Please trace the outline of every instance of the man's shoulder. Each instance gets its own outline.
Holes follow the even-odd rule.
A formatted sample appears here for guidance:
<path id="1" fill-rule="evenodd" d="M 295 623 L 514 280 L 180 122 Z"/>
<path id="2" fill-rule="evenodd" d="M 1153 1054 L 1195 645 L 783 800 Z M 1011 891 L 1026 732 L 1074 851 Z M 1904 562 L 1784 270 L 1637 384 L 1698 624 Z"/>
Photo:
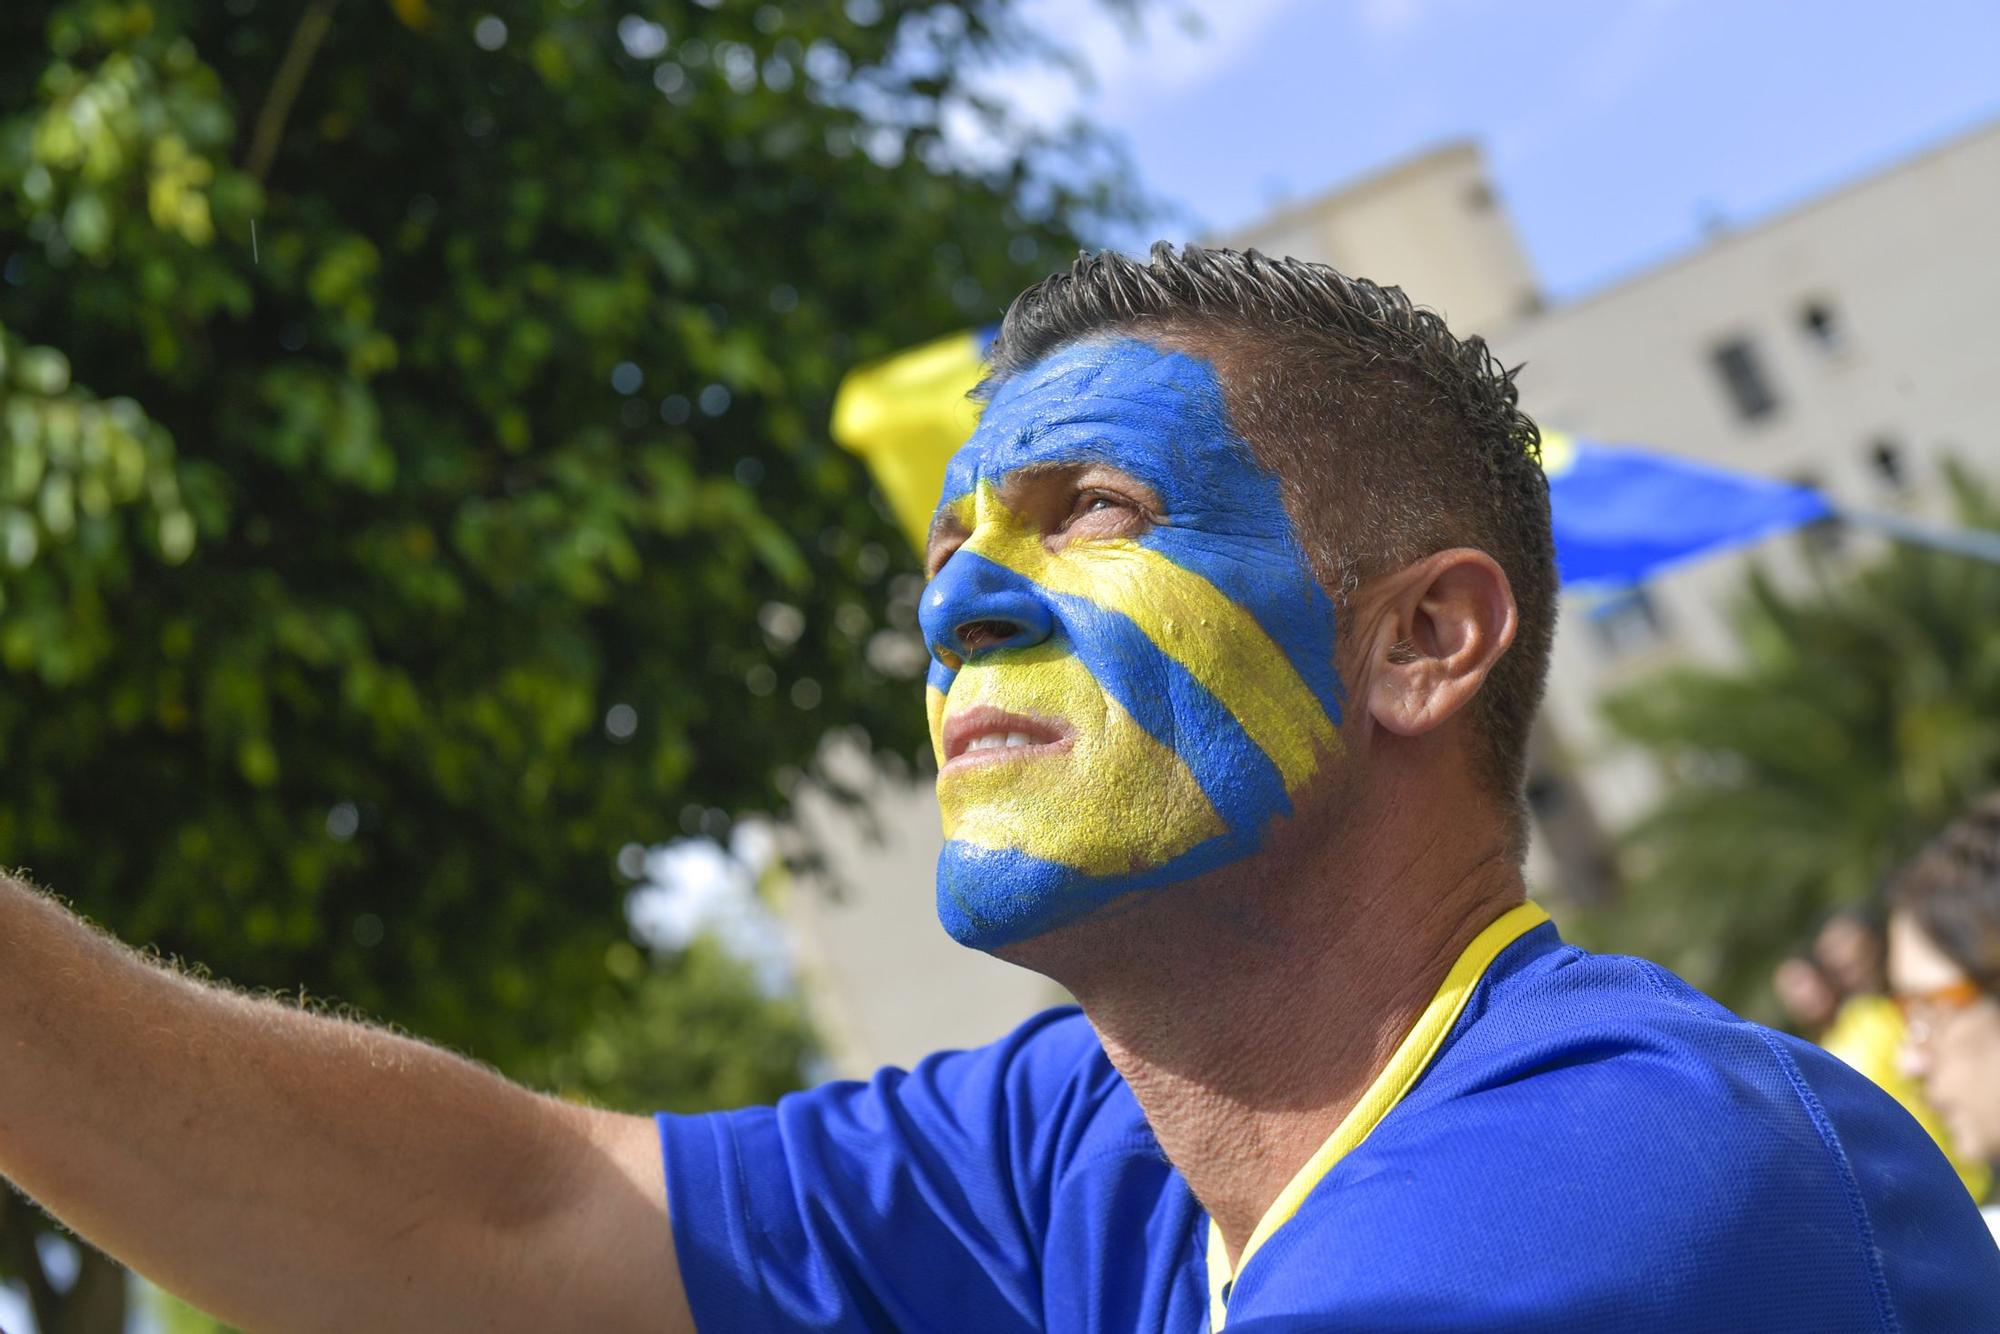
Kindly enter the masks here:
<path id="1" fill-rule="evenodd" d="M 1041 1104 L 1066 1097 L 1096 1101 L 1123 1084 L 1104 1052 L 1094 1028 L 1076 1005 L 1063 1005 L 1039 1011 L 996 1040 L 976 1048 L 935 1052 L 907 1072 L 889 1068 L 878 1073 L 875 1080 L 893 1083 L 909 1079 L 934 1083 L 972 1097 L 990 1097 Z"/>
<path id="2" fill-rule="evenodd" d="M 1467 1008 L 1425 1080 L 1434 1094 L 1447 1094 L 1458 1080 L 1521 1079 L 1543 1071 L 1587 1070 L 1592 1077 L 1632 1084 L 1694 1085 L 1677 1091 L 1723 1095 L 1728 1106 L 1744 1106 L 1745 1082 L 1784 1102 L 1793 1098 L 1791 1082 L 1778 1076 L 1806 1045 L 1739 1016 L 1661 966 L 1637 957 L 1594 953 L 1566 943 L 1530 955 L 1518 966 L 1503 955 Z"/>
<path id="3" fill-rule="evenodd" d="M 1093 1027 L 1075 1005 L 1037 1012 L 1001 1038 L 979 1047 L 934 1053 L 907 1070 L 885 1066 L 865 1084 L 825 1085 L 787 1099 L 800 1104 L 839 1102 L 879 1108 L 893 1107 L 921 1122 L 949 1122 L 959 1132 L 980 1132 L 1019 1146 L 1032 1145 L 1057 1171 L 1107 1145 L 1123 1143 L 1149 1149 L 1152 1137 L 1134 1097 L 1107 1057 Z"/>
<path id="4" fill-rule="evenodd" d="M 1455 1125 L 1480 1126 L 1491 1116 L 1522 1122 L 1535 1133 L 1512 1138 L 1513 1149 L 1531 1157 L 1553 1140 L 1596 1142 L 1625 1160 L 1635 1181 L 1649 1171 L 1685 1172 L 1693 1155 L 1725 1156 L 1738 1177 L 1838 1176 L 1856 1149 L 1875 1155 L 1893 1149 L 1950 1176 L 1932 1141 L 1896 1102 L 1861 1074 L 1811 1044 L 1743 1018 L 1655 963 L 1628 956 L 1597 954 L 1564 945 L 1509 975 L 1496 976 L 1468 1008 L 1439 1057 L 1405 1101 L 1396 1119 L 1417 1134 L 1450 1134 Z"/>
<path id="5" fill-rule="evenodd" d="M 1895 1104 L 1869 1082 L 1813 1045 L 1743 1018 L 1656 963 L 1630 956 L 1594 953 L 1556 940 L 1549 926 L 1544 942 L 1501 956 L 1469 1004 L 1431 1067 L 1404 1103 L 1411 1108 L 1437 1104 L 1482 1088 L 1532 1089 L 1539 1078 L 1580 1080 L 1619 1089 L 1638 1101 L 1671 1094 L 1681 1105 L 1703 1106 L 1710 1116 L 1767 1118 L 1776 1111 L 1810 1117 L 1814 1091 L 1824 1085 L 1858 1088 L 1892 1109 Z"/>
<path id="6" fill-rule="evenodd" d="M 1477 1302 L 1495 1273 L 1531 1276 L 1509 1286 L 1510 1299 L 1571 1311 L 1656 1309 L 1687 1326 L 1798 1328 L 1801 1310 L 1845 1326 L 1867 1312 L 1886 1323 L 1952 1305 L 1982 1282 L 2000 1291 L 2000 1259 L 1984 1241 L 1975 1208 L 1936 1147 L 1900 1106 L 1865 1079 L 1819 1050 L 1741 1018 L 1656 965 L 1559 945 L 1498 966 L 1423 1079 L 1365 1143 L 1331 1172 L 1293 1244 L 1319 1250 L 1311 1234 L 1373 1237 L 1357 1264 L 1382 1266 L 1393 1253 L 1427 1255 L 1428 1270 L 1416 1280 L 1441 1302 Z M 1955 1264 L 1959 1277 L 1931 1272 Z"/>

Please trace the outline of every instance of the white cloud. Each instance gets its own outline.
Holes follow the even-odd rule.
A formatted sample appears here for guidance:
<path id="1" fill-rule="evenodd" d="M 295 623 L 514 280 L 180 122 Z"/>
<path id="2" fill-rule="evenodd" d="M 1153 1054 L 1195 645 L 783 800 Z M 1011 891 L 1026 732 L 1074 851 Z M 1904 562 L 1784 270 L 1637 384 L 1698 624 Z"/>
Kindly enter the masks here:
<path id="1" fill-rule="evenodd" d="M 1499 124 L 1487 135 L 1493 162 L 1504 167 L 1554 149 L 1563 137 L 1591 124 L 1594 114 L 1612 107 L 1641 82 L 1648 69 L 1659 60 L 1665 33 L 1682 0 L 1641 0 L 1617 10 L 1617 19 L 1585 48 L 1571 57 L 1566 70 L 1549 72 L 1562 79 L 1569 92 L 1566 97 L 1545 102 L 1539 114 Z"/>
<path id="2" fill-rule="evenodd" d="M 1188 0 L 1164 10 L 1148 10 L 1137 22 L 1081 0 L 1029 0 L 1020 13 L 1024 24 L 1080 59 L 1089 73 L 1081 83 L 1072 70 L 1044 63 L 1010 65 L 983 73 L 973 81 L 979 92 L 1005 102 L 1032 125 L 1049 130 L 1080 114 L 1105 116 L 1183 94 L 1228 70 L 1251 50 L 1260 35 L 1303 0 Z M 947 127 L 953 141 L 980 154 L 993 146 L 971 115 L 952 116 Z"/>
<path id="3" fill-rule="evenodd" d="M 1364 31 L 1380 36 L 1396 35 L 1415 27 L 1426 18 L 1427 0 L 1361 0 L 1357 20 Z"/>
<path id="4" fill-rule="evenodd" d="M 748 966 L 767 995 L 787 991 L 792 981 L 791 952 L 785 929 L 758 894 L 758 881 L 778 857 L 776 833 L 767 823 L 749 820 L 736 823 L 728 849 L 707 838 L 683 839 L 647 850 L 643 862 L 645 883 L 631 891 L 626 900 L 626 914 L 632 933 L 655 950 L 679 951 L 706 935 Z"/>
<path id="5" fill-rule="evenodd" d="M 1116 22 L 1109 23 L 1116 41 L 1099 32 L 1095 41 L 1080 45 L 1108 104 L 1120 105 L 1188 91 L 1234 65 L 1250 51 L 1257 39 L 1286 11 L 1294 7 L 1299 0 L 1189 0 L 1182 23 L 1147 32 L 1137 41 Z"/>
<path id="6" fill-rule="evenodd" d="M 0 1330 L 27 1329 L 30 1316 L 29 1308 L 25 1295 L 16 1284 L 0 1284 Z"/>

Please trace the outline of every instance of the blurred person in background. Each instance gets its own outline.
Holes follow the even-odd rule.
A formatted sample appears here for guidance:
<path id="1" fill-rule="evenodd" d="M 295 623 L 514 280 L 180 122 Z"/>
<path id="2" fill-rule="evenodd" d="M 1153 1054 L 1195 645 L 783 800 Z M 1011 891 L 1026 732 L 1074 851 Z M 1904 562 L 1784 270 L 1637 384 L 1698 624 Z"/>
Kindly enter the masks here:
<path id="1" fill-rule="evenodd" d="M 1895 997 L 1908 1019 L 1903 1068 L 1918 1079 L 1963 1154 L 1990 1165 L 2000 1161 L 2000 792 L 1983 798 L 1924 849 L 1892 885 L 1888 966 Z M 2000 1206 L 1990 1205 L 1984 1211 L 1989 1224 L 2000 1237 Z"/>
<path id="2" fill-rule="evenodd" d="M 1832 914 L 1815 934 L 1811 954 L 1821 976 L 1828 980 L 1838 1007 L 1817 1040 L 1821 1046 L 1887 1091 L 1913 1115 L 1950 1158 L 1963 1183 L 1975 1198 L 1984 1198 L 1991 1186 L 1991 1170 L 1980 1157 L 1960 1151 L 1951 1131 L 1902 1063 L 1907 1029 L 1902 1011 L 1887 993 L 1887 942 L 1878 921 L 1863 910 L 1847 909 Z"/>
<path id="3" fill-rule="evenodd" d="M 1860 911 L 1849 909 L 1832 914 L 1814 936 L 1810 955 L 1833 989 L 1837 1010 L 1818 1038 L 1820 1045 L 1897 1095 L 1916 1090 L 1897 1075 L 1898 1055 L 1905 1035 L 1901 1013 L 1887 994 L 1885 937 L 1876 923 Z"/>
<path id="4" fill-rule="evenodd" d="M 43 895 L 0 883 L 0 1171 L 139 1270 L 250 1329 L 1197 1330 L 1601 1328 L 1641 1331 L 1974 1329 L 2000 1312 L 2000 1254 L 1940 1152 L 1882 1091 L 1821 1050 L 1746 1022 L 1652 963 L 1572 946 L 1525 893 L 1525 748 L 1547 672 L 1557 596 L 1546 482 L 1510 370 L 1401 293 L 1300 261 L 1160 245 L 1149 262 L 1091 255 L 1016 298 L 995 341 L 980 427 L 952 461 L 932 529 L 920 622 L 933 660 L 927 696 L 945 830 L 935 905 L 955 939 L 1048 974 L 1079 998 L 990 1045 L 731 1113 L 637 1119 L 543 1098 L 434 1047 L 195 983 L 96 935 Z"/>
<path id="5" fill-rule="evenodd" d="M 1818 1041 L 1833 1019 L 1839 1005 L 1839 995 L 1816 961 L 1807 955 L 1795 954 L 1783 959 L 1773 971 L 1771 985 L 1773 993 L 1793 1032 L 1811 1041 Z"/>
<path id="6" fill-rule="evenodd" d="M 1812 954 L 1843 998 L 1843 1002 L 1865 998 L 1882 998 L 1885 990 L 1885 940 L 1878 924 L 1859 910 L 1844 910 L 1831 915 L 1817 933 L 1813 941 Z"/>

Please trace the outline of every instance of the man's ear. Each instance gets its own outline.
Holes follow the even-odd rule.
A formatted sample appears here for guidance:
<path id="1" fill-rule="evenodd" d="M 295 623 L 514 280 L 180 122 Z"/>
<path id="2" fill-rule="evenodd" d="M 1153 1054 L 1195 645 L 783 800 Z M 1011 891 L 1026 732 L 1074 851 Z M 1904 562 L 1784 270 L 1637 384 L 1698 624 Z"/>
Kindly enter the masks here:
<path id="1" fill-rule="evenodd" d="M 1369 627 L 1366 704 L 1373 721 L 1394 735 L 1419 736 L 1442 725 L 1477 693 L 1492 668 L 1513 641 L 1519 620 L 1507 575 L 1489 554 L 1473 548 L 1456 548 L 1431 555 L 1383 579 Z"/>

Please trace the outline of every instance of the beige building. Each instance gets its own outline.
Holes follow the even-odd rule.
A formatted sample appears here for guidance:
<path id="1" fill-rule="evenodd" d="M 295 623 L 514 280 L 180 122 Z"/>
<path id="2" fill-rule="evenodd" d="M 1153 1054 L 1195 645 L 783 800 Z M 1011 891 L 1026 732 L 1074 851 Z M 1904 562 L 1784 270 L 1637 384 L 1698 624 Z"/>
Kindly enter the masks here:
<path id="1" fill-rule="evenodd" d="M 1696 251 L 1580 300 L 1491 332 L 1497 351 L 1510 364 L 1524 362 L 1524 403 L 1545 426 L 1592 438 L 1641 444 L 1727 467 L 1814 484 L 1845 508 L 1944 515 L 1939 461 L 1947 451 L 1986 469 L 2000 464 L 2000 401 L 1992 369 L 2000 363 L 2000 265 L 1993 260 L 1994 217 L 2000 208 L 2000 124 L 1993 124 L 1752 226 L 1716 234 Z M 1708 559 L 1669 573 L 1607 610 L 1571 602 L 1559 637 L 1547 716 L 1583 765 L 1597 810 L 1614 827 L 1634 816 L 1653 794 L 1652 776 L 1640 761 L 1607 751 L 1594 706 L 1602 691 L 1670 654 L 1716 661 L 1733 652 L 1727 612 L 1744 557 Z M 1777 542 L 1765 554 L 1782 562 L 1792 546 Z"/>
<path id="2" fill-rule="evenodd" d="M 1328 262 L 1350 273 L 1394 284 L 1447 316 L 1455 331 L 1483 333 L 1506 365 L 1523 364 L 1523 403 L 1545 428 L 1602 441 L 1633 444 L 1821 488 L 1844 508 L 1939 514 L 1942 454 L 2000 465 L 2000 396 L 1990 384 L 2000 357 L 2000 273 L 1990 239 L 2000 199 L 2000 124 L 1992 124 L 1749 227 L 1717 231 L 1695 250 L 1564 306 L 1537 300 L 1531 272 L 1472 144 L 1452 144 L 1222 238 L 1224 243 Z M 1746 559 L 1739 553 L 1690 563 L 1623 594 L 1587 593 L 1565 597 L 1533 785 L 1539 836 L 1529 874 L 1552 897 L 1589 898 L 1607 892 L 1601 830 L 1626 824 L 1654 799 L 1659 778 L 1646 758 L 1614 747 L 1597 713 L 1602 694 L 1674 658 L 1725 659 L 1733 649 L 1727 611 Z M 1761 549 L 1783 569 L 1794 548 L 1781 541 Z"/>
<path id="3" fill-rule="evenodd" d="M 1410 158 L 1312 200 L 1286 208 L 1217 239 L 1218 244 L 1327 263 L 1348 274 L 1400 286 L 1416 300 L 1444 314 L 1454 330 L 1500 328 L 1541 311 L 1542 303 L 1531 267 L 1509 217 L 1495 195 L 1478 144 L 1462 140 Z"/>
<path id="4" fill-rule="evenodd" d="M 1993 261 L 1994 218 L 2000 217 L 2000 124 L 1992 125 L 1750 227 L 1716 234 L 1692 252 L 1567 305 L 1547 306 L 1475 144 L 1450 144 L 1216 240 L 1331 263 L 1347 272 L 1396 285 L 1447 316 L 1455 330 L 1484 333 L 1508 365 L 1524 361 L 1524 403 L 1544 426 L 1588 438 L 1644 445 L 1774 477 L 1813 481 L 1845 506 L 1925 511 L 1938 507 L 1937 460 L 1948 449 L 1974 463 L 2000 467 L 2000 264 Z M 877 786 L 878 842 L 828 803 L 803 803 L 801 829 L 826 858 L 838 895 L 799 893 L 792 902 L 813 996 L 845 1073 L 989 1039 L 1057 995 L 1049 982 L 953 945 L 936 925 L 930 899 L 939 823 L 926 785 Z M 1737 554 L 1690 564 L 1623 596 L 1566 596 L 1532 796 L 1539 820 L 1530 876 L 1542 896 L 1582 900 L 1607 891 L 1602 832 L 1633 818 L 1658 790 L 1649 762 L 1613 748 L 1597 723 L 1596 702 L 1605 691 L 1675 656 L 1717 659 L 1732 651 L 1724 610 L 1745 558 Z"/>

